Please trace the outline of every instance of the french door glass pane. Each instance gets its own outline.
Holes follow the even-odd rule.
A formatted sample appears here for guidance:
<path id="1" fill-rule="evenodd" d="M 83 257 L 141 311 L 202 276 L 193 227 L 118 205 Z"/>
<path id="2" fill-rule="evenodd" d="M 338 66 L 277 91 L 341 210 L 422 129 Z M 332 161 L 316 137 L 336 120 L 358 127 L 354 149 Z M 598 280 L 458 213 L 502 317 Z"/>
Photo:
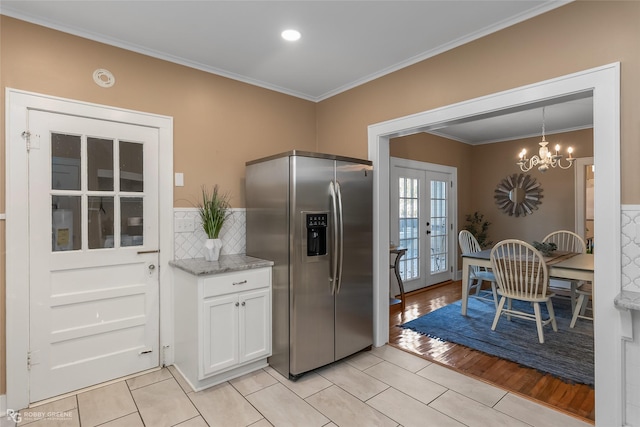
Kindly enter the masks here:
<path id="1" fill-rule="evenodd" d="M 403 280 L 409 280 L 419 277 L 420 273 L 418 260 L 420 255 L 419 250 L 419 180 L 414 178 L 399 177 L 399 234 L 398 239 L 399 243 L 399 247 L 408 249 L 405 255 L 400 261 L 400 275 Z"/>
<path id="2" fill-rule="evenodd" d="M 87 171 L 88 189 L 94 191 L 114 191 L 113 170 L 113 140 L 94 138 L 89 137 L 87 140 Z"/>
<path id="3" fill-rule="evenodd" d="M 121 205 L 121 246 L 139 246 L 143 245 L 143 199 L 140 197 L 123 197 L 120 199 Z"/>
<path id="4" fill-rule="evenodd" d="M 110 196 L 88 196 L 88 243 L 89 249 L 110 248 L 114 247 L 114 197 Z"/>
<path id="5" fill-rule="evenodd" d="M 431 229 L 430 239 L 431 247 L 431 273 L 445 272 L 448 268 L 448 258 L 447 260 L 448 247 L 447 210 L 446 212 L 447 203 L 446 182 L 442 181 L 431 181 L 431 219 L 430 217 Z"/>
<path id="6" fill-rule="evenodd" d="M 120 177 L 120 190 L 128 192 L 143 192 L 143 144 L 121 141 L 120 142 L 119 147 L 120 151 L 119 155 Z"/>
<path id="7" fill-rule="evenodd" d="M 82 221 L 81 208 L 81 196 L 54 196 L 52 198 L 52 251 L 56 252 L 61 251 L 77 250 L 81 249 L 81 225 Z"/>
<path id="8" fill-rule="evenodd" d="M 51 188 L 54 190 L 81 190 L 81 137 L 77 135 L 70 135 L 53 133 L 51 136 L 51 151 L 52 177 Z"/>

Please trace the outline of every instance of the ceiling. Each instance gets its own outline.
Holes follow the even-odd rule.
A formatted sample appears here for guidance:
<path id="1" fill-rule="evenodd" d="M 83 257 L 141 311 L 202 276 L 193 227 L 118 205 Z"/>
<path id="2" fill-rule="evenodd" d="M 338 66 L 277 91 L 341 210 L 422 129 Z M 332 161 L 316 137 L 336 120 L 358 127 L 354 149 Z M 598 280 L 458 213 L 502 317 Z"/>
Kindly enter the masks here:
<path id="1" fill-rule="evenodd" d="M 0 5 L 0 13 L 12 17 L 266 88 L 315 102 L 320 101 L 374 79 L 566 4 L 567 0 L 520 0 L 368 1 L 362 0 L 340 1 L 177 1 L 173 0 L 103 1 L 21 1 L 3 0 Z M 433 132 L 465 143 L 477 144 L 540 134 L 542 113 L 539 109 L 485 118 L 481 122 L 450 125 Z M 591 102 L 581 98 L 561 107 L 549 107 L 546 112 L 547 132 L 588 127 L 592 121 Z M 296 42 L 286 42 L 279 34 L 288 27 L 298 29 L 303 36 Z"/>

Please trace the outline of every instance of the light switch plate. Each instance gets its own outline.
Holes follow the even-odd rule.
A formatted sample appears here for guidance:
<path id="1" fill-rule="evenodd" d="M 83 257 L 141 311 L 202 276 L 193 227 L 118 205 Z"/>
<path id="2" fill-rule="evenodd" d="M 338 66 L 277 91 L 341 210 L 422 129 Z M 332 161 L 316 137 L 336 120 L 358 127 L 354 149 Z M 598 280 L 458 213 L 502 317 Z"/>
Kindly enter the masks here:
<path id="1" fill-rule="evenodd" d="M 183 187 L 184 185 L 184 174 L 182 173 L 175 173 L 175 179 L 174 177 L 175 186 L 178 187 Z"/>
<path id="2" fill-rule="evenodd" d="M 182 233 L 191 232 L 195 231 L 195 224 L 193 219 L 191 218 L 176 218 L 174 224 L 174 232 L 178 233 Z"/>

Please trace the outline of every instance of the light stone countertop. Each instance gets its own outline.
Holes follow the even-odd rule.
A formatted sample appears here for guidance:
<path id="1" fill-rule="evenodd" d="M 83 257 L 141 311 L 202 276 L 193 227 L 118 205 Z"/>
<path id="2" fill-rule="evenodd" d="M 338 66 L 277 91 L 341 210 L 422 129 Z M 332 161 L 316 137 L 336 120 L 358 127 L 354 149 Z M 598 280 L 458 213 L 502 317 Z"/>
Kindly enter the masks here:
<path id="1" fill-rule="evenodd" d="M 221 255 L 218 261 L 207 261 L 203 258 L 175 260 L 168 262 L 171 266 L 182 270 L 196 276 L 211 275 L 273 266 L 273 261 L 269 261 L 240 254 L 232 255 Z"/>
<path id="2" fill-rule="evenodd" d="M 623 291 L 617 295 L 614 301 L 615 306 L 621 308 L 635 310 L 640 310 L 640 292 L 627 291 Z"/>

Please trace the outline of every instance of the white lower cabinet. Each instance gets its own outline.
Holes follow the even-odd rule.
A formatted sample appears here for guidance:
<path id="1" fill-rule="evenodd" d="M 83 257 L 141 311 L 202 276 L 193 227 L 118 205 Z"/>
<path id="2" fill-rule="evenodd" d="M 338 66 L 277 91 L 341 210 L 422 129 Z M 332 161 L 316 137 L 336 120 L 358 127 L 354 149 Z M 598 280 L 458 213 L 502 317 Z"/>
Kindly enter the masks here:
<path id="1" fill-rule="evenodd" d="M 271 355 L 271 267 L 206 276 L 195 276 L 177 269 L 174 274 L 175 294 L 175 344 L 175 366 L 191 384 L 195 391 L 229 380 L 267 365 L 267 357 Z"/>
<path id="2" fill-rule="evenodd" d="M 270 327 L 270 293 L 268 289 L 257 290 L 206 299 L 203 303 L 203 377 L 253 360 L 269 356 L 271 352 Z"/>

